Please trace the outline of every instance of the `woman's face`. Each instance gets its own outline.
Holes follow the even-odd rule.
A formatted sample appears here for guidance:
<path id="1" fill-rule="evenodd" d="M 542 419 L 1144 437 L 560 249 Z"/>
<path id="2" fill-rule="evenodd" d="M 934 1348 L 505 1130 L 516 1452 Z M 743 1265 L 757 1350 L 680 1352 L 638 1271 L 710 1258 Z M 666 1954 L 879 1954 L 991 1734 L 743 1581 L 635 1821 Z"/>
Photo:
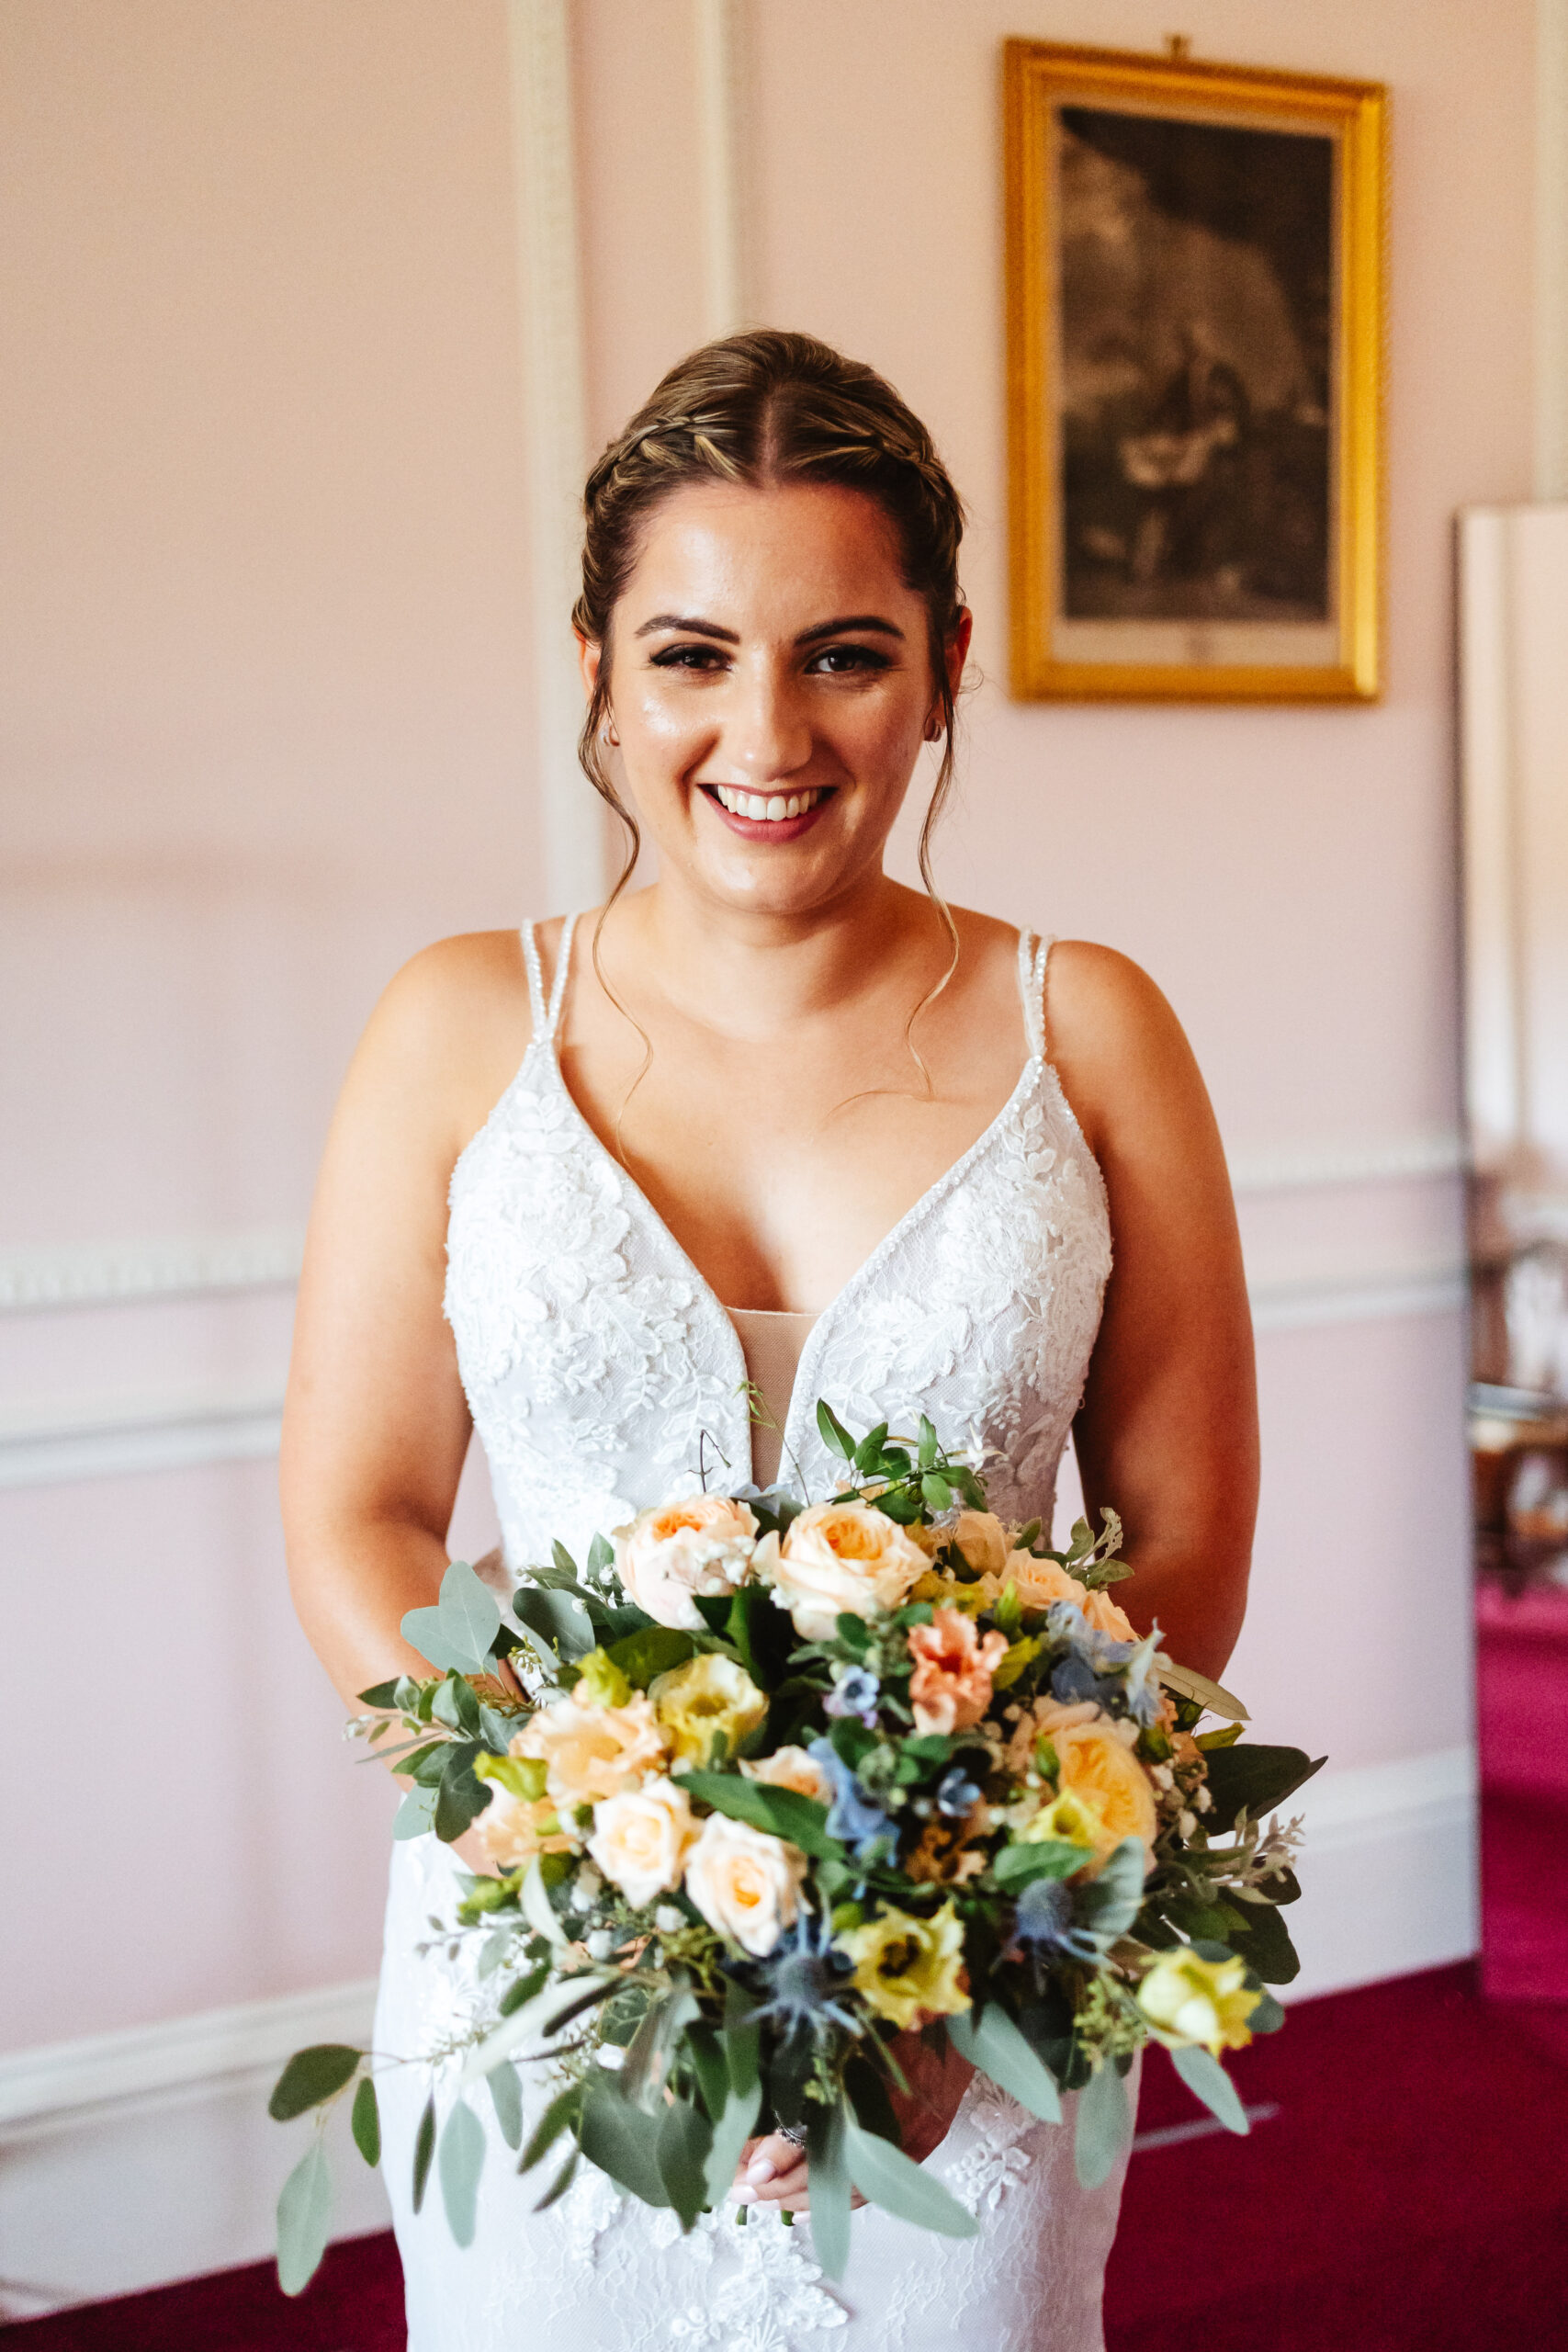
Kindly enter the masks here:
<path id="1" fill-rule="evenodd" d="M 645 524 L 635 568 L 614 614 L 609 707 L 629 797 L 663 862 L 701 892 L 737 908 L 789 917 L 822 909 L 876 873 L 921 746 L 941 717 L 923 600 L 904 583 L 892 527 L 874 501 L 851 489 L 811 483 L 754 489 L 716 482 L 684 486 L 658 504 Z M 955 688 L 970 635 L 966 613 L 950 648 L 949 670 Z M 599 648 L 585 644 L 581 662 L 590 688 L 598 672 Z"/>

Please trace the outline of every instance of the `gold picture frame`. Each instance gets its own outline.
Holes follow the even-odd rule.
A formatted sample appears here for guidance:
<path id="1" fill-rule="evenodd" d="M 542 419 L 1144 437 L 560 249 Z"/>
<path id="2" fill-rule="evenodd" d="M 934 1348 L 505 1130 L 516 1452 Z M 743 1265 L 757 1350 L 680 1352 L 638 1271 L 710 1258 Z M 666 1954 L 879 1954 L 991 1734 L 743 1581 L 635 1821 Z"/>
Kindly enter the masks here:
<path id="1" fill-rule="evenodd" d="M 1381 85 L 1015 40 L 1004 45 L 1012 691 L 1021 699 L 1370 700 L 1378 695 L 1385 92 Z"/>

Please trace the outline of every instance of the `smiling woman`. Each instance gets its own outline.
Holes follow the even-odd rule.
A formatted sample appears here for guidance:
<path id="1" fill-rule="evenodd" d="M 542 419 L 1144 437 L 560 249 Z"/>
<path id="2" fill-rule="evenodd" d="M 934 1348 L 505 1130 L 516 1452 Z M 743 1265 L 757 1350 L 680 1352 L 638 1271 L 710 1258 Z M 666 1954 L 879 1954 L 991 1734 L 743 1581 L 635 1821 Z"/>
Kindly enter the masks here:
<path id="1" fill-rule="evenodd" d="M 1082 942 L 1058 949 L 935 897 L 927 847 L 953 769 L 953 715 L 971 631 L 956 573 L 963 507 L 924 427 L 875 373 L 802 336 L 759 333 L 705 347 L 672 372 L 590 477 L 578 632 L 587 704 L 582 765 L 629 829 L 627 867 L 580 957 L 574 919 L 440 944 L 398 975 L 366 1033 L 335 1118 L 310 1227 L 285 1434 L 285 1514 L 300 1616 L 345 1696 L 421 1665 L 397 1628 L 440 1588 L 453 1498 L 472 1426 L 487 1448 L 510 1572 L 629 1521 L 718 1458 L 728 1494 L 768 1461 L 818 1501 L 836 1489 L 811 1408 L 819 1395 L 866 1425 L 926 1413 L 983 1450 L 994 1507 L 1014 1524 L 1050 1516 L 1058 1459 L 1072 1431 L 1090 1506 L 1114 1500 L 1128 1528 L 1127 1611 L 1202 1673 L 1222 1668 L 1241 1619 L 1257 1476 L 1250 1332 L 1225 1170 L 1202 1085 L 1169 1007 L 1126 959 Z M 797 2143 L 776 2131 L 747 2150 L 732 2208 L 678 2238 L 590 2166 L 547 2208 L 531 2212 L 497 2141 L 468 2255 L 405 2203 L 419 2098 L 407 2074 L 388 2075 L 381 2103 L 415 2352 L 547 2340 L 561 2352 L 642 2352 L 675 2339 L 761 2347 L 840 2330 L 843 2352 L 1093 2352 L 1121 2175 L 1089 2191 L 1075 2179 L 1069 2139 L 904 2037 L 902 2143 L 987 2220 L 962 2249 L 863 2211 L 840 2301 L 829 2296 L 780 2211 L 810 2211 L 810 2170 Z M 377 2048 L 428 2053 L 491 1999 L 467 1951 L 427 1947 L 461 1896 L 450 1849 L 426 1834 L 395 1853 Z M 885 847 L 928 742 L 943 748 L 921 839 L 926 897 L 885 875 Z M 776 1454 L 753 1441 L 744 1332 L 782 1419 Z M 657 885 L 626 890 L 643 835 L 660 854 Z M 850 1961 L 838 1912 L 810 1930 Z"/>

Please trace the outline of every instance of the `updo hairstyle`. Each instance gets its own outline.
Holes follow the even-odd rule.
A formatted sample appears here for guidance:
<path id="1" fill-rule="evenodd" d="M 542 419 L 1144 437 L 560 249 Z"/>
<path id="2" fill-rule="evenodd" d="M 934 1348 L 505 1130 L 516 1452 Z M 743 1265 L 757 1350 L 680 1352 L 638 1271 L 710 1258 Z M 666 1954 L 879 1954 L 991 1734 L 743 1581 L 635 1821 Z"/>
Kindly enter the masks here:
<path id="1" fill-rule="evenodd" d="M 629 879 L 640 847 L 639 830 L 605 765 L 602 738 L 609 707 L 612 616 L 636 563 L 641 524 L 662 498 L 689 483 L 716 480 L 755 487 L 802 482 L 833 483 L 862 492 L 876 503 L 894 528 L 906 585 L 926 604 L 930 663 L 944 730 L 944 749 L 919 841 L 919 869 L 932 896 L 928 842 L 953 776 L 955 709 L 944 652 L 964 606 L 956 569 L 964 523 L 964 506 L 925 427 L 881 375 L 807 334 L 760 329 L 709 343 L 678 362 L 594 467 L 586 482 L 582 587 L 571 617 L 578 635 L 602 648 L 602 660 L 579 743 L 580 762 L 592 785 L 628 830 L 629 852 L 611 903 Z"/>

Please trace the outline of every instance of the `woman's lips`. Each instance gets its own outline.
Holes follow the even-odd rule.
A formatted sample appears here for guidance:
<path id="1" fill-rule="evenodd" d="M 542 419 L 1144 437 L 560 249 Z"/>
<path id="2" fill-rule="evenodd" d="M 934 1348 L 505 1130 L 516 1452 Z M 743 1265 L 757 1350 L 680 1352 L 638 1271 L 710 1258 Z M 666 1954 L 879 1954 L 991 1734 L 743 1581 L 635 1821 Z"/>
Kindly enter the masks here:
<path id="1" fill-rule="evenodd" d="M 833 787 L 813 787 L 793 794 L 754 794 L 733 787 L 705 784 L 699 787 L 723 822 L 732 831 L 747 840 L 783 844 L 798 839 L 816 822 L 833 796 Z M 783 812 L 774 816 L 742 813 L 753 807 L 762 811 L 771 807 Z M 796 814 L 787 813 L 792 803 L 796 805 Z"/>

